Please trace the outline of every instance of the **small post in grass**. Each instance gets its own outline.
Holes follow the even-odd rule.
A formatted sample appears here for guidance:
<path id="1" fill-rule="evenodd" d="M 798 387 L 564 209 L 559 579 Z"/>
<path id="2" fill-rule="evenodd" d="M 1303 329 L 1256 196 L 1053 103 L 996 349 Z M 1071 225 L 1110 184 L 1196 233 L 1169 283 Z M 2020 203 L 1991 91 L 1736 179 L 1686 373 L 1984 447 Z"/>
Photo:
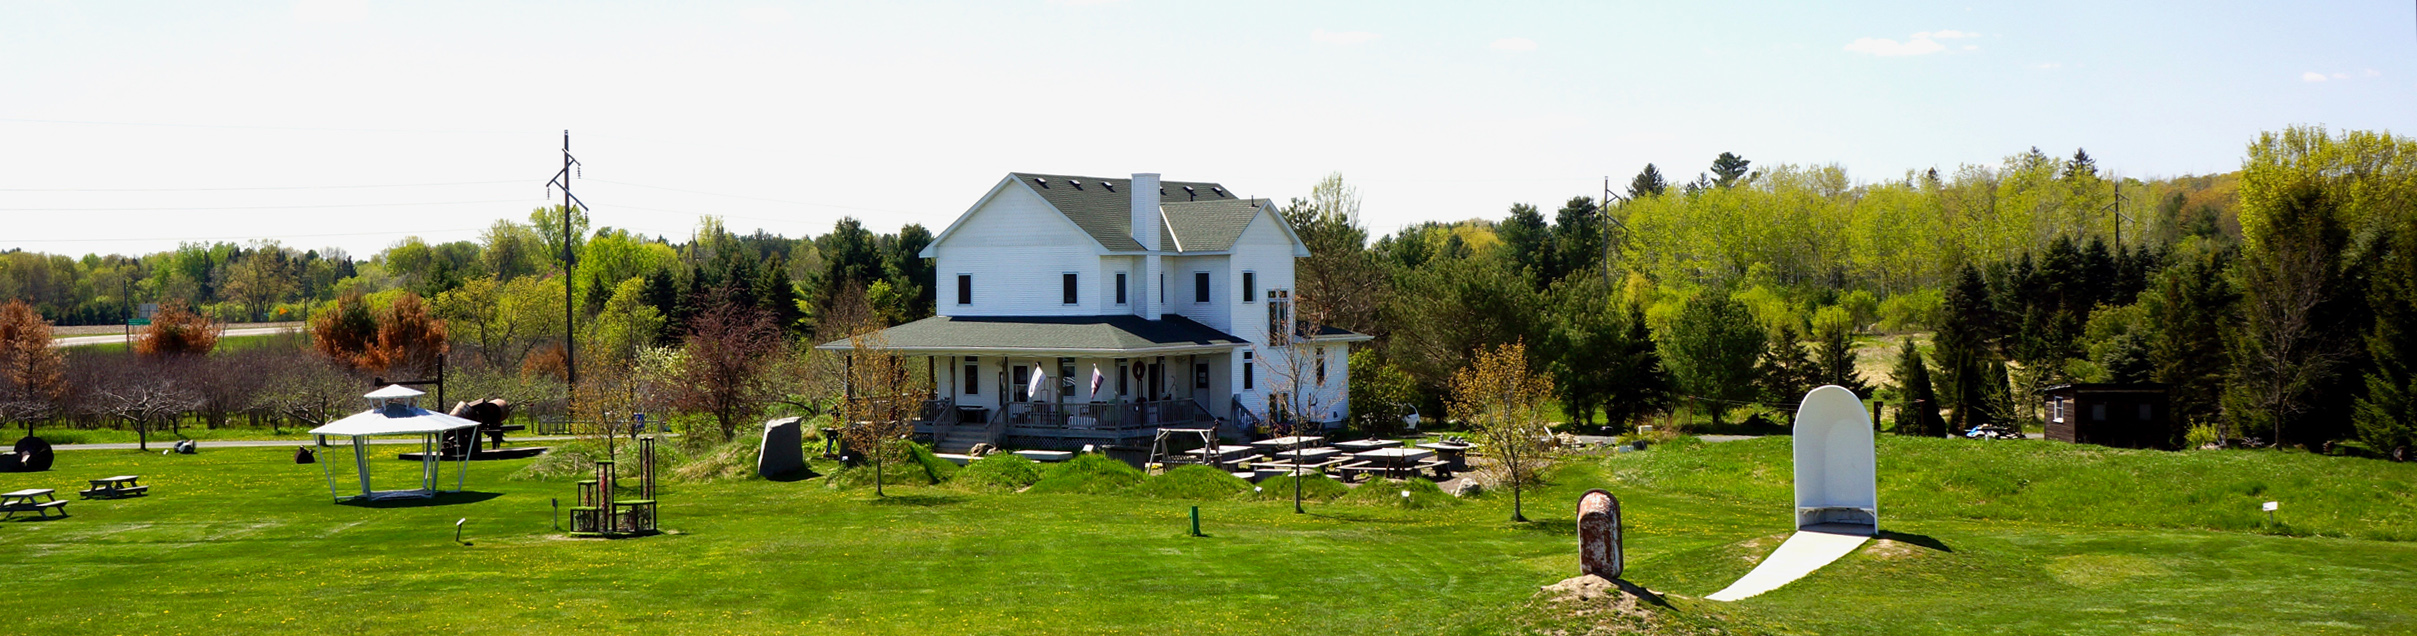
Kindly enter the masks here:
<path id="1" fill-rule="evenodd" d="M 466 522 L 466 518 L 460 518 L 455 525 L 456 533 L 455 540 L 458 544 L 466 546 L 472 545 L 469 542 L 463 541 L 461 537 L 463 526 Z"/>
<path id="2" fill-rule="evenodd" d="M 559 497 L 550 499 L 553 510 L 553 528 L 557 531 L 561 530 L 559 522 Z"/>
<path id="3" fill-rule="evenodd" d="M 2271 529 L 2275 524 L 2275 516 L 2279 506 L 2279 502 L 2275 501 L 2267 501 L 2262 506 L 2263 510 L 2269 515 L 2268 525 Z"/>
<path id="4" fill-rule="evenodd" d="M 1191 531 L 1191 536 L 1196 537 L 1205 536 L 1201 533 L 1200 526 L 1200 510 L 1198 506 L 1192 506 L 1190 509 Z"/>

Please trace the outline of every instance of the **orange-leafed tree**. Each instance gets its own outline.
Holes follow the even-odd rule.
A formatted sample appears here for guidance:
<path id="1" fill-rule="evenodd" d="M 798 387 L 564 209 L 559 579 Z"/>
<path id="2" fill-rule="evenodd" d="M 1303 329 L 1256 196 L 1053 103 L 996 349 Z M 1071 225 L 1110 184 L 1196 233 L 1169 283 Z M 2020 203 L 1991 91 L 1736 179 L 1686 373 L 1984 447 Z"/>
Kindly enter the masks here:
<path id="1" fill-rule="evenodd" d="M 374 311 L 363 296 L 356 291 L 344 295 L 337 300 L 332 311 L 323 311 L 313 317 L 310 325 L 313 347 L 322 355 L 353 370 L 372 370 L 370 353 L 377 343 L 378 322 Z"/>
<path id="2" fill-rule="evenodd" d="M 205 355 L 214 350 L 224 328 L 208 316 L 192 310 L 183 300 L 166 302 L 154 316 L 151 323 L 133 343 L 136 353 L 148 357 L 167 357 L 197 355 Z"/>
<path id="3" fill-rule="evenodd" d="M 51 346 L 51 327 L 26 301 L 14 299 L 0 305 L 0 422 L 21 422 L 31 436 L 33 422 L 50 412 L 65 392 L 64 359 L 59 350 Z"/>
<path id="4" fill-rule="evenodd" d="M 374 308 L 357 292 L 340 298 L 335 309 L 314 317 L 311 327 L 316 351 L 329 358 L 364 373 L 424 374 L 433 372 L 436 361 L 448 348 L 445 322 L 431 315 L 425 302 L 417 294 L 403 293 L 382 310 Z"/>

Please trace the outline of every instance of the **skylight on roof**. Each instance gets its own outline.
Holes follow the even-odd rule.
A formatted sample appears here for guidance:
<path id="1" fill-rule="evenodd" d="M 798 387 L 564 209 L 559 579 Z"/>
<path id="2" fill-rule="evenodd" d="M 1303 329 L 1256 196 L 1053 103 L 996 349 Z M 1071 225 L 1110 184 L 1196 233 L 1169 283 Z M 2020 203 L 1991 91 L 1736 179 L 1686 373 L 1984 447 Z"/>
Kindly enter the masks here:
<path id="1" fill-rule="evenodd" d="M 1080 181 L 1073 179 L 1069 179 L 1068 183 L 1077 190 L 1082 190 L 1082 185 Z"/>
<path id="2" fill-rule="evenodd" d="M 1035 178 L 1035 182 L 1045 189 L 1049 188 L 1048 181 L 1044 178 Z"/>

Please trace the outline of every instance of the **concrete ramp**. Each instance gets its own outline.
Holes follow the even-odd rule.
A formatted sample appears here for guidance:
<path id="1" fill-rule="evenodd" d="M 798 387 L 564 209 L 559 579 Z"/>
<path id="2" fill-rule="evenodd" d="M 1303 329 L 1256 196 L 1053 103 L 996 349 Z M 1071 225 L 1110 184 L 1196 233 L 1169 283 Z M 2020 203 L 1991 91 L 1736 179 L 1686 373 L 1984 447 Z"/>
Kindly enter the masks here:
<path id="1" fill-rule="evenodd" d="M 1848 530 L 1854 526 L 1829 527 L 1826 523 L 1821 530 L 1807 528 L 1792 535 L 1753 570 L 1731 585 L 1706 597 L 1716 601 L 1735 601 L 1765 593 L 1794 581 L 1854 551 L 1871 537 L 1863 534 L 1849 534 L 1822 530 Z"/>

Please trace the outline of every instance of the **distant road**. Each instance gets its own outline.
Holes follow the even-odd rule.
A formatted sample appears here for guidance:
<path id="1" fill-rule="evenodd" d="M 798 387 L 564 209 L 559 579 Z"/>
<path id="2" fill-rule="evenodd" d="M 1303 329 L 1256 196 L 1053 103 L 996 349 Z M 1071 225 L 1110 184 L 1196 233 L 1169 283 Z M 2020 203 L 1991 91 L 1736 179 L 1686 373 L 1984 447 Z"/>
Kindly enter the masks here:
<path id="1" fill-rule="evenodd" d="M 53 338 L 51 347 L 69 347 L 99 345 L 126 341 L 126 335 L 118 334 Z M 266 336 L 293 331 L 296 327 L 286 326 L 277 327 L 259 327 L 228 329 L 223 332 L 222 337 Z"/>
<path id="2" fill-rule="evenodd" d="M 208 440 L 196 441 L 197 447 L 202 449 L 293 446 L 313 445 L 311 439 L 298 440 Z M 53 446 L 53 450 L 130 450 L 139 448 L 137 443 L 97 443 L 93 444 L 66 444 Z M 527 437 L 510 437 L 506 440 L 513 443 L 572 440 L 576 436 L 531 436 Z M 421 444 L 422 440 L 415 438 L 380 438 L 365 440 L 368 445 Z M 166 449 L 178 440 L 170 439 L 153 440 L 150 445 L 156 449 Z"/>

